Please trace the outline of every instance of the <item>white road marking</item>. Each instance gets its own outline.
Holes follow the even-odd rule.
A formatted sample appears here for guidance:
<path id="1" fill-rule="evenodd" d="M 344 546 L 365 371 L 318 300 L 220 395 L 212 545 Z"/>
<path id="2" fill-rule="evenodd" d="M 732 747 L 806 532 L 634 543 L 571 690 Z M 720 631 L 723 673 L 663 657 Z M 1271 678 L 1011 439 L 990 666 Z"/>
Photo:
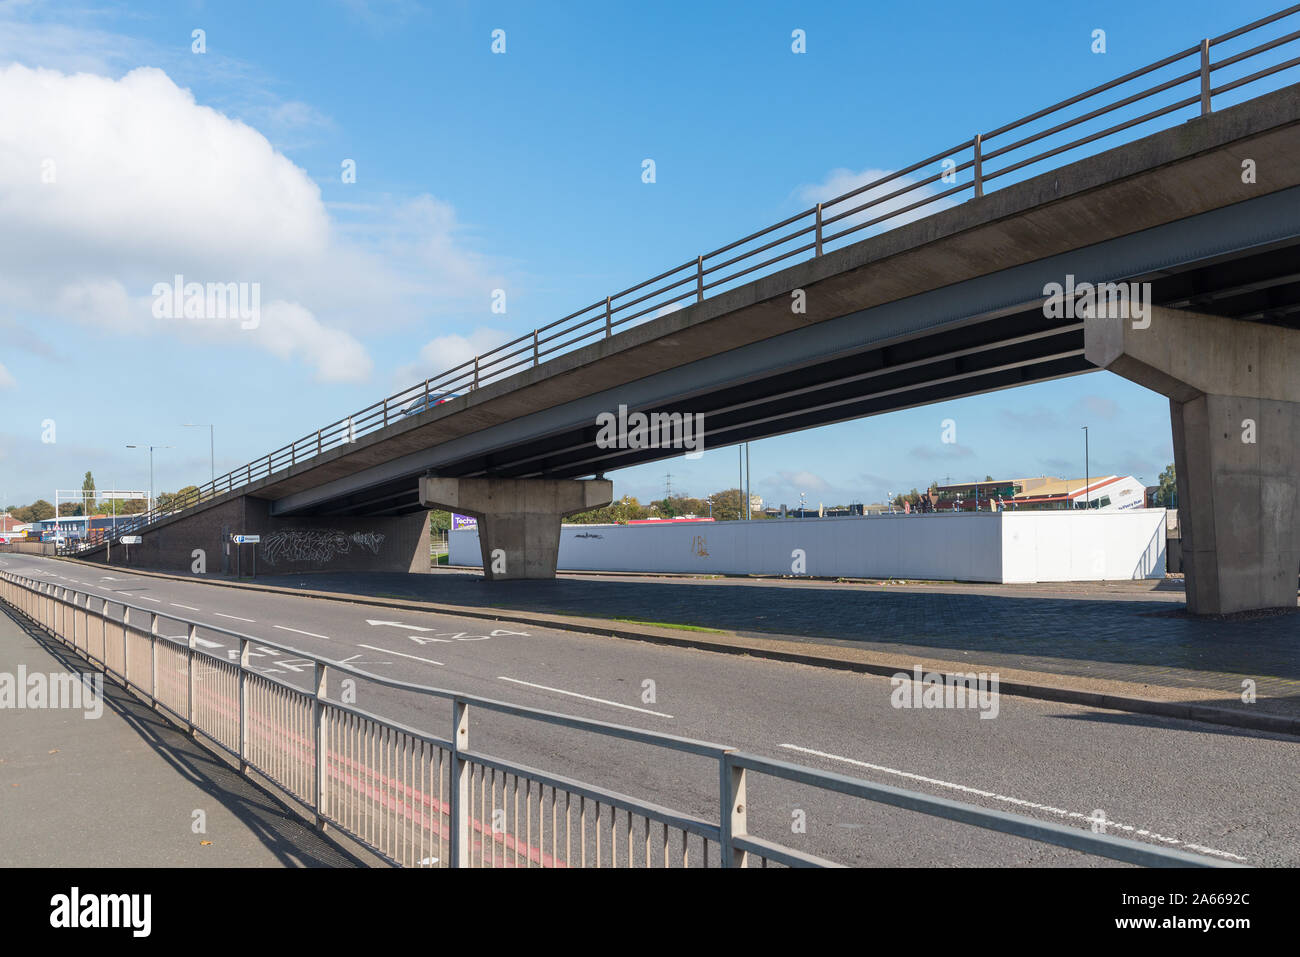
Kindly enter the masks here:
<path id="1" fill-rule="evenodd" d="M 220 643 L 206 639 L 200 638 L 196 636 L 194 639 L 195 644 L 207 648 L 221 648 L 225 646 Z"/>
<path id="2" fill-rule="evenodd" d="M 498 679 L 513 683 L 579 698 L 612 706 L 647 714 L 671 719 L 672 715 L 615 702 L 561 689 L 541 685 L 504 676 L 498 676 Z"/>
<path id="3" fill-rule="evenodd" d="M 156 603 L 161 603 L 160 600 L 139 594 L 138 598 Z"/>
<path id="4" fill-rule="evenodd" d="M 255 623 L 255 620 L 221 613 L 213 613 L 215 616 L 235 620 L 252 623 Z"/>
<path id="5" fill-rule="evenodd" d="M 391 651 L 387 649 L 371 646 L 364 644 L 358 644 L 358 646 L 383 653 L 392 654 L 402 657 L 411 659 L 440 666 L 445 666 L 444 663 L 407 654 Z"/>
<path id="6" fill-rule="evenodd" d="M 372 626 L 382 626 L 397 627 L 409 630 L 424 632 L 434 631 L 434 629 L 420 626 L 406 625 L 399 622 L 376 620 L 367 619 L 366 623 Z"/>
<path id="7" fill-rule="evenodd" d="M 333 640 L 326 636 L 304 631 L 285 626 L 273 625 L 274 628 L 312 637 L 327 640 Z"/>
<path id="8" fill-rule="evenodd" d="M 791 744 L 781 744 L 782 748 L 841 762 L 912 780 L 976 795 L 1026 808 L 1030 808 L 1051 813 L 1057 816 L 1091 822 L 1095 820 L 1091 814 L 1085 814 L 1008 796 L 989 791 L 828 753 Z M 1181 845 L 1191 850 L 1244 862 L 1246 858 L 1232 853 L 1185 842 L 1150 831 L 1106 819 L 1102 824 L 1127 832 L 1148 837 L 1169 845 Z"/>
<path id="9" fill-rule="evenodd" d="M 190 606 L 173 602 L 168 603 L 175 607 L 183 608 L 189 610 L 197 611 L 201 609 Z"/>
<path id="10" fill-rule="evenodd" d="M 369 663 L 363 661 L 359 662 L 355 660 L 363 657 L 360 655 L 354 655 L 347 658 L 339 660 L 341 664 L 355 664 L 359 666 L 366 664 L 392 664 L 388 661 L 373 662 Z"/>

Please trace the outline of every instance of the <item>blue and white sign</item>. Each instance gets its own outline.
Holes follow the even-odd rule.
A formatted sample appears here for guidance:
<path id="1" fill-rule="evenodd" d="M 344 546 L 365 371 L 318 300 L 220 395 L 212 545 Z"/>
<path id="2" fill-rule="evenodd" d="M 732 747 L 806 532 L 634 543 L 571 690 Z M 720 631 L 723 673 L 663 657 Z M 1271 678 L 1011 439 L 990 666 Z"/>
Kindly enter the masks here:
<path id="1" fill-rule="evenodd" d="M 233 540 L 236 544 L 255 543 L 260 543 L 260 535 L 234 535 Z"/>

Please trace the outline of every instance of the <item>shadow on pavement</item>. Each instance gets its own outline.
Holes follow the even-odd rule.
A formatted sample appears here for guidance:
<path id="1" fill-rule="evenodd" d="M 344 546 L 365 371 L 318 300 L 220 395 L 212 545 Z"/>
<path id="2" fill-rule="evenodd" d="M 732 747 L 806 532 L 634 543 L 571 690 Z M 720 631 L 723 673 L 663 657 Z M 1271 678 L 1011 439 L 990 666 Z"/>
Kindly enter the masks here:
<path id="1" fill-rule="evenodd" d="M 174 769 L 219 802 L 286 867 L 364 867 L 368 864 L 320 837 L 312 827 L 278 801 L 133 694 L 106 676 L 104 682 L 104 704 L 131 725 L 151 748 Z M 2 612 L 27 635 L 69 671 L 82 671 L 95 666 L 9 609 L 3 607 Z"/>

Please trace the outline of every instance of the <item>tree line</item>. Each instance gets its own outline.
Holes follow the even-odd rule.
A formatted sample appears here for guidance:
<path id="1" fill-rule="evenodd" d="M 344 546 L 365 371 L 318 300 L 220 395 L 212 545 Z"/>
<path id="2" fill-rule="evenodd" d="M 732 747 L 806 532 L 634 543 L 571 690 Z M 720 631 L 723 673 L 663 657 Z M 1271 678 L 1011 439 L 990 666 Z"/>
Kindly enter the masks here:
<path id="1" fill-rule="evenodd" d="M 89 515 L 108 515 L 129 516 L 144 512 L 148 506 L 144 499 L 96 499 L 96 487 L 92 472 L 87 471 L 83 479 L 81 501 L 61 502 L 58 507 L 58 517 L 75 517 Z M 23 524 L 55 518 L 55 504 L 43 499 L 38 499 L 28 505 L 8 505 L 4 512 Z M 178 500 L 198 492 L 198 487 L 190 485 L 173 492 L 159 492 L 155 498 L 156 507 L 165 510 Z"/>

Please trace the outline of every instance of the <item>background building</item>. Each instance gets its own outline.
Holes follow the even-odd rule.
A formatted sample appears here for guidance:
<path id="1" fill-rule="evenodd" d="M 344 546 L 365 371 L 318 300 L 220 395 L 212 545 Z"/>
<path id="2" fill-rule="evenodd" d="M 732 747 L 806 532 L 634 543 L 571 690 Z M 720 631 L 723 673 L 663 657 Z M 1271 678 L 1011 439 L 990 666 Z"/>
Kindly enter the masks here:
<path id="1" fill-rule="evenodd" d="M 1110 475 L 1091 479 L 1052 479 L 1046 480 L 1014 496 L 1007 506 L 1019 509 L 1081 509 L 1085 507 L 1102 510 L 1140 509 L 1147 506 L 1147 487 L 1135 477 Z"/>

